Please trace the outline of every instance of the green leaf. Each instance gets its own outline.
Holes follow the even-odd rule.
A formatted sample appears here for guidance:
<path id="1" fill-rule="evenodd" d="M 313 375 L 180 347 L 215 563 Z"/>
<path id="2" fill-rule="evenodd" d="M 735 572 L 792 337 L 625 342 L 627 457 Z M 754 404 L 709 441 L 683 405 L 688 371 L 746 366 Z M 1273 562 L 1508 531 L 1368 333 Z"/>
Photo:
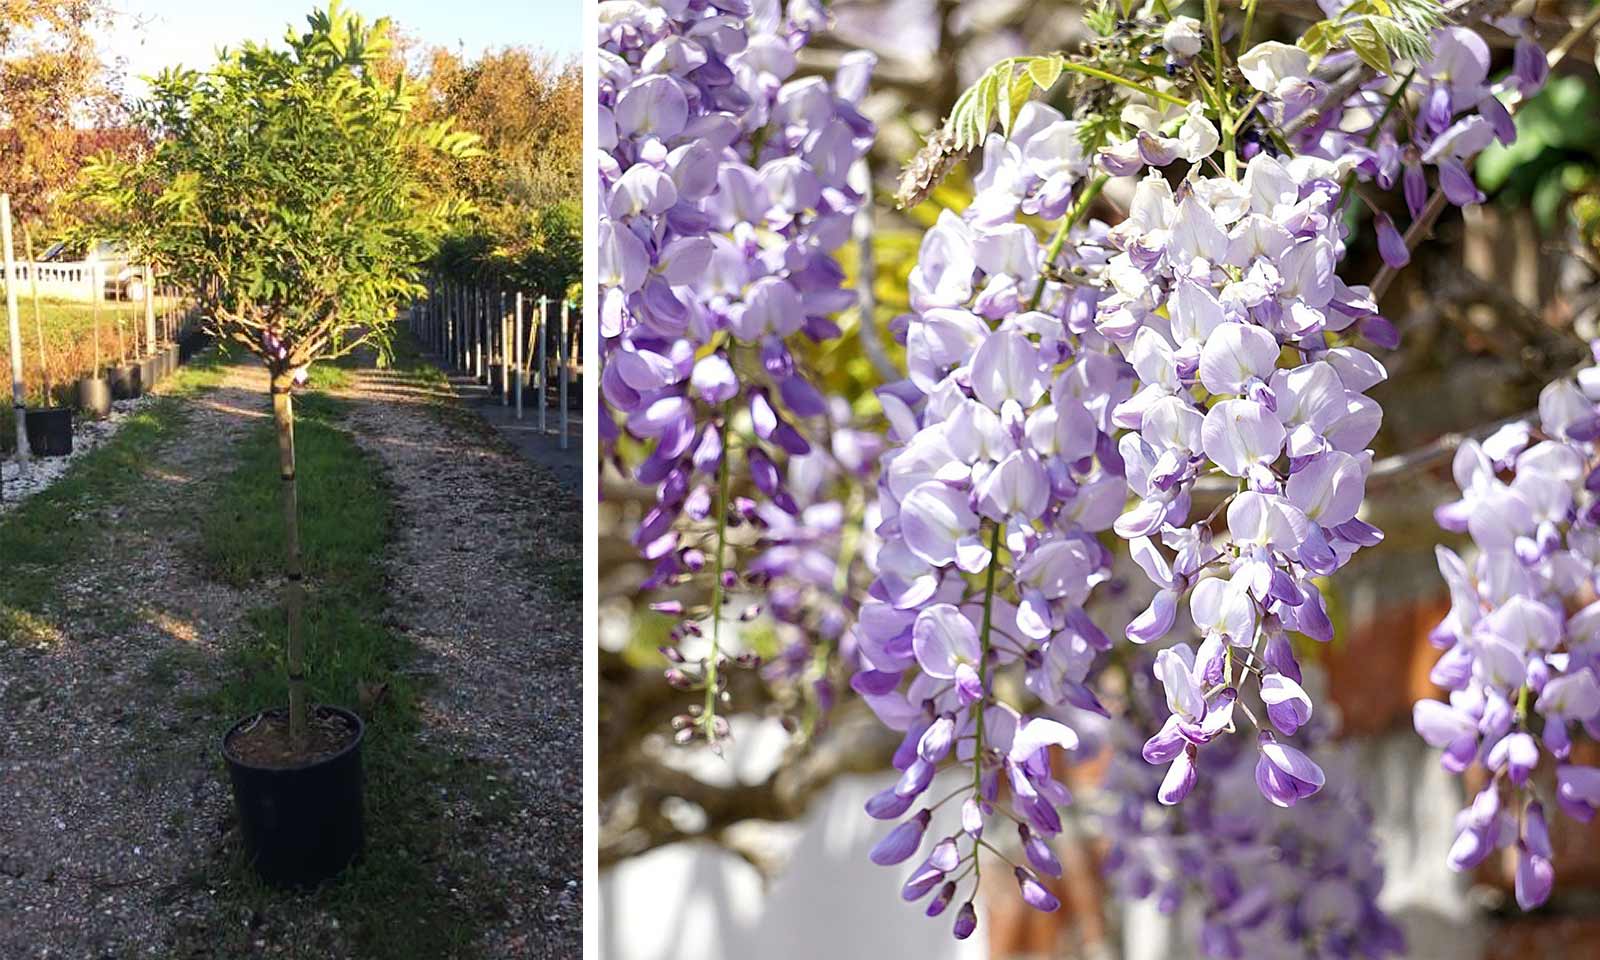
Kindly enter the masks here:
<path id="1" fill-rule="evenodd" d="M 1391 55 L 1388 49 L 1369 28 L 1363 27 L 1347 31 L 1346 42 L 1362 61 L 1380 73 L 1387 74 L 1392 72 L 1393 64 Z"/>
<path id="2" fill-rule="evenodd" d="M 1027 76 L 1007 70 L 1004 80 L 1001 126 L 1004 134 L 1009 137 L 1017 115 L 1029 99 L 1033 90 L 1033 84 Z"/>
<path id="3" fill-rule="evenodd" d="M 1048 92 L 1058 80 L 1063 71 L 1064 63 L 1060 57 L 1056 56 L 1031 58 L 1027 65 L 1027 71 L 1035 86 L 1042 92 Z"/>
<path id="4" fill-rule="evenodd" d="M 1298 41 L 1298 46 L 1306 51 L 1314 57 L 1325 55 L 1333 43 L 1333 37 L 1334 25 L 1327 21 L 1320 21 L 1307 28 Z"/>

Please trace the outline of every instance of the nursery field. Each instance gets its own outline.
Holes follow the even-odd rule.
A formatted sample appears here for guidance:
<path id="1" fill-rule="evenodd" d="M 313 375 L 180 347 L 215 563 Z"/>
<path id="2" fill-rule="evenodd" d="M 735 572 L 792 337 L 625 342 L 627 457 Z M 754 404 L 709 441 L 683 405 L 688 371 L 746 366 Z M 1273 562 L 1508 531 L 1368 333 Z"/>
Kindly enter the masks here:
<path id="1" fill-rule="evenodd" d="M 320 366 L 296 401 L 301 530 L 307 588 L 305 631 L 311 700 L 354 708 L 365 722 L 366 854 L 350 871 L 313 895 L 268 890 L 245 865 L 218 741 L 233 720 L 282 700 L 281 530 L 275 442 L 262 369 L 202 355 L 64 478 L 0 521 L 10 574 L 0 586 L 0 752 L 8 757 L 8 804 L 0 816 L 0 894 L 17 920 L 0 926 L 0 955 L 135 956 L 559 957 L 577 952 L 581 842 L 578 608 L 567 595 L 561 569 L 578 565 L 574 496 L 512 452 L 458 403 L 440 373 L 403 346 L 394 366 L 378 371 L 369 360 Z"/>
<path id="2" fill-rule="evenodd" d="M 39 323 L 35 323 L 32 305 L 25 292 L 19 298 L 19 331 L 21 340 L 25 391 L 30 405 L 37 404 L 47 370 L 54 395 L 59 402 L 68 399 L 74 380 L 91 374 L 95 365 L 95 311 L 91 304 L 41 300 Z M 99 306 L 102 364 L 114 364 L 125 354 L 131 355 L 144 336 L 144 304 L 106 301 Z M 15 447 L 9 391 L 0 413 L 0 451 L 10 451 Z M 0 335 L 0 369 L 9 385 L 11 365 L 9 336 Z M 156 298 L 157 315 L 177 304 L 174 299 Z M 39 328 L 43 330 L 45 366 L 40 363 Z"/>

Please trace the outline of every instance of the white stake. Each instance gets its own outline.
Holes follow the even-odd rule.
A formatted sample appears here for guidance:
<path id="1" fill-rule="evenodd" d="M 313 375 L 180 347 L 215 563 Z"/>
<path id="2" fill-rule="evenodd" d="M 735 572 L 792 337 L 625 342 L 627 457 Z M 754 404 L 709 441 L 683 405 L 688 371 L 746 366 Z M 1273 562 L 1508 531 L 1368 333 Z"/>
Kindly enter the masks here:
<path id="1" fill-rule="evenodd" d="M 561 322 L 559 334 L 558 352 L 560 365 L 559 376 L 560 433 L 559 449 L 566 450 L 569 444 L 568 415 L 569 348 L 568 344 L 570 300 L 563 299 L 561 306 Z"/>
<path id="2" fill-rule="evenodd" d="M 524 361 L 524 322 L 523 293 L 519 290 L 515 296 L 515 302 L 513 350 L 515 359 L 514 385 L 516 417 L 520 421 L 523 417 L 523 382 L 525 374 Z"/>
<path id="3" fill-rule="evenodd" d="M 540 435 L 547 434 L 548 365 L 547 360 L 547 344 L 548 308 L 547 297 L 540 296 L 540 321 L 538 337 L 539 374 L 538 382 L 540 413 L 539 423 Z"/>
<path id="4" fill-rule="evenodd" d="M 16 456 L 23 473 L 28 473 L 29 452 L 26 438 L 25 409 L 19 315 L 16 291 L 17 287 L 9 194 L 0 193 L 0 245 L 3 249 L 12 380 L 12 391 L 17 449 Z"/>

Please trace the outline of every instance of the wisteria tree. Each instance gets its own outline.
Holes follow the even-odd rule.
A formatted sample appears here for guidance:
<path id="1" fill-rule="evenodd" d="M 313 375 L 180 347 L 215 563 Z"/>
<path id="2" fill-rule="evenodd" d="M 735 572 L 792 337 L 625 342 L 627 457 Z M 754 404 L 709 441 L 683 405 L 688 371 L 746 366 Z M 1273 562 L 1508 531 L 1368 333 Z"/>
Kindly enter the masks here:
<path id="1" fill-rule="evenodd" d="M 1335 637 L 1324 592 L 1354 555 L 1385 539 L 1361 514 L 1383 412 L 1367 393 L 1389 376 L 1381 357 L 1400 337 L 1377 303 L 1447 207 L 1482 202 L 1470 168 L 1485 148 L 1516 138 L 1512 116 L 1596 18 L 1547 51 L 1524 35 L 1507 69 L 1495 71 L 1480 25 L 1518 36 L 1527 26 L 1492 2 L 1330 1 L 1294 44 L 1254 36 L 1258 2 L 1227 10 L 1210 0 L 1186 17 L 1164 2 L 1089 4 L 1092 41 L 1079 51 L 1009 57 L 985 71 L 905 170 L 900 201 L 914 207 L 965 160 L 974 196 L 927 228 L 905 287 L 910 310 L 887 331 L 904 348 L 904 378 L 877 385 L 872 397 L 823 395 L 808 365 L 840 332 L 834 317 L 856 302 L 836 257 L 868 188 L 857 164 L 875 134 L 856 108 L 869 84 L 870 57 L 845 56 L 833 83 L 795 75 L 796 55 L 826 20 L 819 4 L 601 4 L 601 290 L 604 448 L 615 473 L 651 490 L 649 508 L 629 522 L 658 611 L 673 618 L 665 681 L 694 700 L 671 721 L 682 742 L 725 738 L 731 671 L 758 658 L 725 642 L 728 624 L 765 617 L 794 627 L 761 668 L 803 689 L 802 736 L 835 700 L 837 671 L 895 738 L 898 781 L 868 802 L 867 815 L 894 823 L 870 855 L 879 864 L 915 863 L 902 892 L 966 938 L 977 928 L 974 895 L 987 864 L 1003 863 L 1027 903 L 1044 911 L 1059 905 L 1040 877 L 1063 872 L 1051 845 L 1071 800 L 1060 765 L 1112 749 L 1109 871 L 1126 896 L 1202 906 L 1201 948 L 1212 957 L 1391 956 L 1404 949 L 1398 929 L 1376 905 L 1382 874 L 1355 774 L 1327 758 L 1334 731 L 1301 667 L 1307 651 Z M 1451 701 L 1418 705 L 1417 729 L 1455 771 L 1480 762 L 1490 782 L 1461 818 L 1451 865 L 1463 870 L 1514 844 L 1517 902 L 1529 909 L 1547 899 L 1554 877 L 1544 811 L 1529 775 L 1545 749 L 1558 763 L 1555 802 L 1583 820 L 1600 804 L 1600 771 L 1566 762 L 1574 730 L 1600 721 L 1592 642 L 1598 380 L 1549 387 L 1538 419 L 1463 446 L 1455 468 L 1465 498 L 1439 515 L 1481 548 L 1472 566 L 1441 549 L 1455 607 L 1436 638 L 1448 651 L 1434 674 Z M 1093 216 L 1113 180 L 1129 186 L 1118 217 Z M 1382 269 L 1354 277 L 1349 251 L 1375 246 Z M 1125 616 L 1104 586 L 1143 597 Z M 852 495 L 871 482 L 875 505 Z"/>
<path id="2" fill-rule="evenodd" d="M 304 739 L 308 712 L 304 689 L 305 655 L 301 629 L 302 593 L 291 390 L 313 362 L 344 356 L 366 345 L 386 351 L 398 305 L 421 294 L 420 271 L 446 225 L 464 209 L 458 201 L 439 198 L 427 189 L 416 161 L 425 153 L 461 158 L 476 150 L 474 136 L 454 130 L 448 122 L 424 124 L 411 119 L 414 93 L 405 79 L 386 81 L 376 71 L 389 46 L 387 20 L 369 24 L 335 4 L 310 16 L 305 33 L 289 32 L 281 48 L 247 43 L 206 72 L 171 68 L 155 78 L 138 115 L 157 145 L 147 156 L 128 161 L 106 156 L 85 168 L 86 192 L 95 206 L 97 236 L 119 236 L 167 267 L 175 282 L 206 295 L 204 309 L 219 334 L 258 357 L 267 366 L 279 443 L 286 545 L 287 670 L 291 742 Z"/>

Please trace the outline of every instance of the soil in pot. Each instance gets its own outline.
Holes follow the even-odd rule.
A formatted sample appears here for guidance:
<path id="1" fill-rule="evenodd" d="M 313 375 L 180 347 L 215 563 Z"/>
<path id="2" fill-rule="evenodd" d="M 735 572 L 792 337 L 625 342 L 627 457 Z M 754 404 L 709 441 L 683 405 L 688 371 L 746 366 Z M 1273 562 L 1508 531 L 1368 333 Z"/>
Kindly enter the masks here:
<path id="1" fill-rule="evenodd" d="M 28 409 L 25 414 L 25 428 L 30 450 L 34 457 L 57 457 L 70 455 L 72 451 L 72 411 L 67 408 Z"/>
<path id="2" fill-rule="evenodd" d="M 313 708 L 304 745 L 290 741 L 286 711 L 268 710 L 239 722 L 224 736 L 223 746 L 239 814 L 245 854 L 265 883 L 280 888 L 310 888 L 338 874 L 360 855 L 364 841 L 363 795 L 360 750 L 365 728 L 355 713 L 327 706 Z"/>
<path id="3" fill-rule="evenodd" d="M 102 418 L 108 415 L 111 409 L 112 388 L 107 379 L 89 377 L 77 380 L 76 401 L 79 411 L 88 416 Z"/>

